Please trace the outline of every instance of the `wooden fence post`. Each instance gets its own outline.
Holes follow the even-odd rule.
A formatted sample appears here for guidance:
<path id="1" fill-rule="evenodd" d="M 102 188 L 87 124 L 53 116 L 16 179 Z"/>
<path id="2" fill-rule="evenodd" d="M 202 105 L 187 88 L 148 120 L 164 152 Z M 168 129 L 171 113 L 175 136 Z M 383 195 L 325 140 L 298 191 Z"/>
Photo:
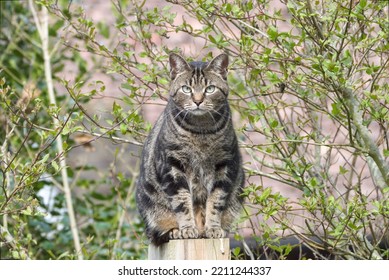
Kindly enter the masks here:
<path id="1" fill-rule="evenodd" d="M 157 247 L 150 243 L 148 250 L 148 259 L 151 260 L 230 260 L 230 246 L 228 238 L 222 238 L 220 239 L 193 239 L 171 240 L 167 243 L 165 243 Z"/>

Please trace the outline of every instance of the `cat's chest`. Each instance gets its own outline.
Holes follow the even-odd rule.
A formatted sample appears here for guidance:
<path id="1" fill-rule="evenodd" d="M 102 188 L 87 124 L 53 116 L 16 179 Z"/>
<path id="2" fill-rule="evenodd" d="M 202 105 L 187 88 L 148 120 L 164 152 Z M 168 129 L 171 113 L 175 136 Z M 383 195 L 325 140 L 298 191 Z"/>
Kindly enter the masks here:
<path id="1" fill-rule="evenodd" d="M 195 140 L 186 144 L 186 153 L 188 160 L 189 165 L 194 169 L 204 169 L 208 170 L 214 163 L 216 157 L 217 159 L 218 153 L 217 144 L 213 143 L 210 141 L 205 141 L 203 142 Z"/>
<path id="2" fill-rule="evenodd" d="M 206 135 L 208 136 L 190 137 L 180 140 L 180 149 L 175 151 L 173 156 L 179 160 L 183 164 L 182 169 L 185 173 L 187 179 L 192 191 L 206 192 L 211 190 L 215 177 L 215 166 L 221 159 L 225 157 L 225 152 L 220 142 L 224 138 L 216 135 Z"/>
<path id="3" fill-rule="evenodd" d="M 217 158 L 218 151 L 215 149 L 214 145 L 208 144 L 204 144 L 202 145 L 188 145 L 188 162 L 187 177 L 193 190 L 199 191 L 208 189 L 211 186 L 215 176 L 215 162 Z"/>

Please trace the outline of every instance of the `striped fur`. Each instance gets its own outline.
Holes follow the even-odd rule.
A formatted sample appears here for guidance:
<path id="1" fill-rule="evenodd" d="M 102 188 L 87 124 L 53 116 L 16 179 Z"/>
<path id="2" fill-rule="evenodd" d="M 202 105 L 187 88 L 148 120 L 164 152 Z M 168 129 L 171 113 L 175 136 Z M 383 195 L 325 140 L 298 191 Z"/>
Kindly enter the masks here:
<path id="1" fill-rule="evenodd" d="M 165 109 L 153 128 L 144 145 L 140 174 L 137 184 L 136 198 L 139 211 L 145 222 L 147 236 L 156 246 L 171 239 L 200 238 L 224 238 L 241 209 L 241 194 L 244 181 L 241 156 L 232 123 L 230 110 L 227 99 L 228 92 L 227 77 L 228 56 L 224 54 L 219 55 L 208 64 L 203 62 L 188 63 L 181 57 L 172 53 L 169 58 L 171 71 L 170 99 Z"/>

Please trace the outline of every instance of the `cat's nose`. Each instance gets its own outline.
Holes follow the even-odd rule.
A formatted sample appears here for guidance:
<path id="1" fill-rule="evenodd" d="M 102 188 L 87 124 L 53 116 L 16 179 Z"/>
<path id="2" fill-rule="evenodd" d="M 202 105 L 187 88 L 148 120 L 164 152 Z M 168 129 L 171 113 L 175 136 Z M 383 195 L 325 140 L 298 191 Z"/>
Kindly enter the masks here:
<path id="1" fill-rule="evenodd" d="M 197 106 L 201 106 L 200 105 L 204 100 L 204 95 L 202 93 L 196 92 L 195 93 L 194 92 L 192 96 L 192 100 Z"/>
<path id="2" fill-rule="evenodd" d="M 194 103 L 198 106 L 200 106 L 201 102 L 202 104 L 204 99 L 203 97 L 195 98 L 195 95 L 192 99 Z"/>
<path id="3" fill-rule="evenodd" d="M 197 106 L 201 106 L 199 105 L 204 101 L 202 100 L 195 100 L 197 101 L 193 101 Z"/>

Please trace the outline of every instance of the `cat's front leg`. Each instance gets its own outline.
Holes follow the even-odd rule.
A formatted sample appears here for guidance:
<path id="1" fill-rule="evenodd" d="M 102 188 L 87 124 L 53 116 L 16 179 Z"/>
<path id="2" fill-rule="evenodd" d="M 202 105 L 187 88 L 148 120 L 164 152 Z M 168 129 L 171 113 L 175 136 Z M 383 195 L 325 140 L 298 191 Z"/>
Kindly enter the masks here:
<path id="1" fill-rule="evenodd" d="M 172 181 L 164 192 L 167 193 L 171 206 L 171 208 L 175 215 L 178 224 L 178 228 L 172 229 L 169 234 L 169 239 L 190 239 L 199 238 L 199 231 L 195 224 L 194 213 L 191 194 L 187 183 L 185 178 L 176 178 L 172 185 Z"/>
<path id="2" fill-rule="evenodd" d="M 226 205 L 226 199 L 228 195 L 223 188 L 230 183 L 222 181 L 218 181 L 220 182 L 216 182 L 213 188 L 208 197 L 206 205 L 205 230 L 205 238 L 221 238 L 225 237 L 227 233 L 221 226 L 221 221 L 222 213 L 225 209 Z"/>
<path id="3" fill-rule="evenodd" d="M 182 189 L 176 194 L 178 195 L 173 196 L 171 202 L 172 208 L 176 216 L 179 227 L 178 229 L 173 229 L 170 234 L 171 239 L 184 239 L 199 238 L 199 231 L 195 224 L 192 201 L 191 196 L 189 190 Z"/>

